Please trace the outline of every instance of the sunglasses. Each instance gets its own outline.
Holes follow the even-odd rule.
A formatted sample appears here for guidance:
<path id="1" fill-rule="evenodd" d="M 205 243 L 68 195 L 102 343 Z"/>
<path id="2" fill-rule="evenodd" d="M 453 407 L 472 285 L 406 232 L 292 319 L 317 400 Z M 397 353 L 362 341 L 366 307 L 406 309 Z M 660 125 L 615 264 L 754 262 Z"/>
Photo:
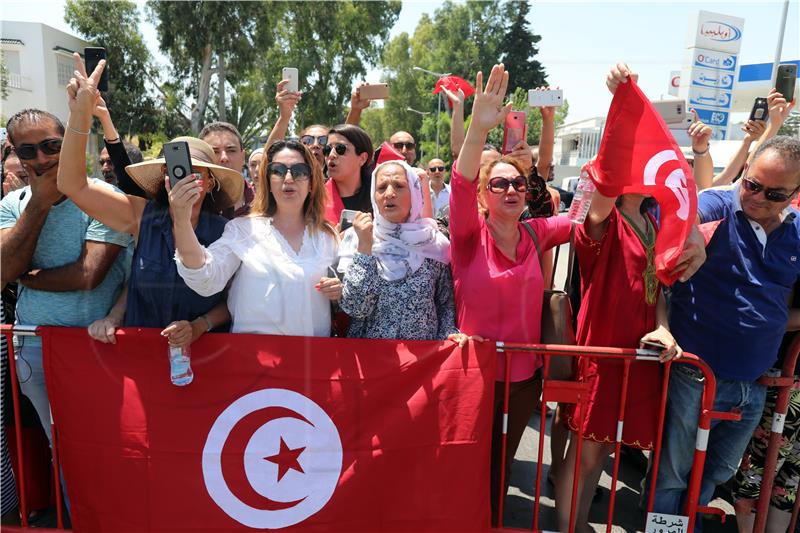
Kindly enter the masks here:
<path id="1" fill-rule="evenodd" d="M 328 136 L 326 135 L 317 136 L 307 135 L 303 135 L 299 140 L 305 145 L 311 146 L 316 143 L 323 146 L 327 145 Z"/>
<path id="2" fill-rule="evenodd" d="M 309 165 L 305 163 L 298 163 L 288 166 L 282 163 L 274 162 L 268 165 L 268 172 L 271 177 L 274 176 L 284 180 L 286 177 L 288 172 L 291 172 L 292 178 L 295 181 L 302 181 L 310 179 L 311 175 L 311 169 Z"/>
<path id="3" fill-rule="evenodd" d="M 489 180 L 487 188 L 493 193 L 497 194 L 501 194 L 507 191 L 509 185 L 512 185 L 515 191 L 523 193 L 527 191 L 527 182 L 524 176 L 517 176 L 516 178 L 510 179 L 503 177 L 496 177 Z"/>
<path id="4" fill-rule="evenodd" d="M 761 184 L 751 178 L 745 177 L 742 180 L 742 185 L 746 191 L 757 194 L 763 190 L 766 200 L 777 203 L 785 202 L 789 200 L 794 193 L 800 190 L 800 186 L 788 194 L 780 192 L 777 190 L 770 188 L 766 188 Z"/>
<path id="5" fill-rule="evenodd" d="M 407 150 L 411 150 L 415 149 L 415 145 L 416 146 L 414 142 L 396 142 L 392 144 L 394 148 L 398 150 L 402 150 L 404 148 Z"/>
<path id="6" fill-rule="evenodd" d="M 347 152 L 348 146 L 342 143 L 335 143 L 333 144 L 326 144 L 323 149 L 324 156 L 328 156 L 331 152 L 331 151 L 335 149 L 336 153 L 341 156 Z"/>
<path id="7" fill-rule="evenodd" d="M 432 166 L 434 167 L 429 167 L 429 171 L 432 172 L 444 172 L 446 169 L 446 167 L 442 166 Z"/>
<path id="8" fill-rule="evenodd" d="M 102 158 L 98 160 L 99 165 L 102 166 L 108 164 L 112 164 L 112 160 L 109 158 Z"/>
<path id="9" fill-rule="evenodd" d="M 14 149 L 21 160 L 31 160 L 36 159 L 38 150 L 47 155 L 54 155 L 60 153 L 62 143 L 62 139 L 49 139 L 36 144 L 22 144 Z"/>

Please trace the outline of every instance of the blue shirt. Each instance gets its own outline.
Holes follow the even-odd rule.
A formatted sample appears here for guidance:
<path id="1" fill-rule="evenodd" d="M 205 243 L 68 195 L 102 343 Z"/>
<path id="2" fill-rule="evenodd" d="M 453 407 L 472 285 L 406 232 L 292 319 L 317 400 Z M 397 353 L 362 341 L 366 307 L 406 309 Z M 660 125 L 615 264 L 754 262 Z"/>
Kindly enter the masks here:
<path id="1" fill-rule="evenodd" d="M 150 200 L 144 209 L 140 225 L 138 241 L 134 252 L 124 324 L 128 326 L 162 328 L 177 320 L 193 320 L 209 311 L 223 299 L 224 291 L 209 297 L 201 296 L 187 286 L 178 273 L 174 258 L 175 246 L 171 219 L 168 208 Z M 222 235 L 227 219 L 202 210 L 195 232 L 201 245 L 208 246 Z"/>
<path id="2" fill-rule="evenodd" d="M 711 366 L 717 378 L 739 381 L 754 381 L 775 362 L 788 319 L 788 303 L 793 286 L 800 278 L 800 221 L 797 210 L 784 210 L 782 223 L 768 235 L 758 224 L 744 216 L 739 199 L 740 190 L 737 186 L 728 190 L 706 190 L 699 196 L 699 214 L 703 222 L 721 220 L 706 249 L 707 261 L 687 283 L 676 283 L 672 289 L 670 316 L 671 331 L 682 348 L 702 358 Z"/>
<path id="3" fill-rule="evenodd" d="M 101 283 L 95 289 L 87 291 L 50 292 L 20 287 L 15 319 L 18 324 L 85 327 L 95 320 L 105 317 L 116 298 L 128 272 L 131 256 L 127 250 L 122 250 Z M 68 198 L 51 207 L 41 231 L 31 260 L 30 269 L 50 269 L 74 263 L 82 253 L 85 241 L 93 241 L 118 245 L 126 249 L 133 240 L 130 235 L 112 230 L 83 212 Z M 30 186 L 9 193 L 0 204 L 0 228 L 10 228 L 14 226 L 32 197 Z M 42 345 L 39 337 L 25 338 L 25 345 Z M 114 187 L 98 180 L 93 180 L 103 186 Z"/>

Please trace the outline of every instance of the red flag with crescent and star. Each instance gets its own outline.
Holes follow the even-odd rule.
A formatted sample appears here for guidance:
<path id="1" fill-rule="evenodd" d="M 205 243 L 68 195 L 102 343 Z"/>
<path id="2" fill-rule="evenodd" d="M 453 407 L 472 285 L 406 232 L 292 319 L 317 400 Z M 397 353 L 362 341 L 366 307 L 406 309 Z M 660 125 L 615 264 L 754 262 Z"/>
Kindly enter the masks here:
<path id="1" fill-rule="evenodd" d="M 634 81 L 630 80 L 617 88 L 609 110 L 599 152 L 596 158 L 583 166 L 602 195 L 610 197 L 631 193 L 649 195 L 658 200 L 659 208 L 660 226 L 655 245 L 655 260 L 656 274 L 663 283 L 670 285 L 677 277 L 668 275 L 676 266 L 684 245 L 696 221 L 697 209 L 697 190 L 691 169 L 672 135 L 661 117 Z"/>
<path id="2" fill-rule="evenodd" d="M 82 328 L 42 328 L 46 378 L 75 532 L 233 531 L 290 528 L 294 531 L 485 531 L 489 524 L 489 468 L 494 355 L 491 343 L 458 348 L 454 343 L 287 337 L 240 334 L 206 334 L 192 345 L 193 381 L 185 387 L 171 385 L 166 340 L 154 329 L 123 329 L 114 345 L 93 342 Z"/>

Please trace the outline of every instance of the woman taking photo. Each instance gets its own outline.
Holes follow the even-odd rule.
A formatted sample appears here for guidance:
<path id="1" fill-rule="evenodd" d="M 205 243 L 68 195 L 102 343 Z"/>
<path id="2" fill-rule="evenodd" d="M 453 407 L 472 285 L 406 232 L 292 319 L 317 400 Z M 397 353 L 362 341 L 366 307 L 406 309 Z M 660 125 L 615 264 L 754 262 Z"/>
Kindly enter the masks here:
<path id="1" fill-rule="evenodd" d="M 205 184 L 188 178 L 181 180 L 169 194 L 174 213 L 178 271 L 189 286 L 201 295 L 212 294 L 221 290 L 232 280 L 227 303 L 233 320 L 232 332 L 304 336 L 329 336 L 331 332 L 330 301 L 338 300 L 341 295 L 341 282 L 336 278 L 326 277 L 336 257 L 338 242 L 333 227 L 324 220 L 325 190 L 320 167 L 307 147 L 296 141 L 277 141 L 267 148 L 260 170 L 258 191 L 250 216 L 237 218 L 228 223 L 221 238 L 205 248 L 198 240 L 190 224 L 191 207 L 202 194 Z"/>
<path id="2" fill-rule="evenodd" d="M 451 255 L 458 325 L 465 334 L 495 340 L 529 343 L 539 343 L 544 282 L 534 241 L 519 218 L 525 208 L 526 180 L 518 160 L 502 157 L 480 168 L 481 156 L 489 130 L 501 123 L 511 108 L 511 104 L 502 106 L 509 79 L 503 65 L 494 65 L 484 89 L 482 73 L 478 73 L 471 121 L 460 156 L 452 173 L 450 205 Z M 542 383 L 533 377 L 541 365 L 540 356 L 512 355 L 510 373 L 511 378 L 506 465 L 507 472 L 539 395 Z M 498 360 L 492 452 L 492 496 L 493 524 L 496 519 L 499 492 L 503 381 L 505 377 L 505 357 Z M 570 222 L 566 217 L 536 218 L 525 222 L 537 235 L 543 251 L 569 240 Z"/>
<path id="3" fill-rule="evenodd" d="M 346 231 L 340 251 L 339 270 L 345 273 L 340 308 L 352 318 L 347 337 L 419 340 L 451 339 L 466 342 L 466 337 L 456 330 L 452 280 L 449 267 L 449 242 L 438 230 L 434 219 L 422 217 L 423 203 L 423 190 L 417 173 L 403 161 L 389 161 L 378 166 L 373 174 L 371 199 L 374 216 L 363 212 L 357 214 L 352 227 Z"/>
<path id="4" fill-rule="evenodd" d="M 173 346 L 187 346 L 208 330 L 227 324 L 230 318 L 224 300 L 223 287 L 200 298 L 178 277 L 173 258 L 175 250 L 173 228 L 175 210 L 168 204 L 166 166 L 163 158 L 126 167 L 130 176 L 152 199 L 124 194 L 87 179 L 85 152 L 93 111 L 99 100 L 99 92 L 96 87 L 104 62 L 88 77 L 83 62 L 75 53 L 76 76 L 67 86 L 70 115 L 62 147 L 58 178 L 58 189 L 70 198 L 85 213 L 117 231 L 130 233 L 136 241 L 124 313 L 124 326 L 166 328 L 162 332 Z M 230 206 L 242 193 L 243 181 L 239 173 L 214 164 L 214 153 L 210 146 L 196 138 L 183 137 L 174 140 L 189 143 L 193 169 L 201 175 L 202 187 L 188 211 L 190 230 L 198 241 L 211 243 L 221 235 L 226 220 L 216 214 L 220 209 Z M 106 321 L 100 340 L 113 342 L 113 328 L 119 325 L 121 313 L 113 313 Z"/>

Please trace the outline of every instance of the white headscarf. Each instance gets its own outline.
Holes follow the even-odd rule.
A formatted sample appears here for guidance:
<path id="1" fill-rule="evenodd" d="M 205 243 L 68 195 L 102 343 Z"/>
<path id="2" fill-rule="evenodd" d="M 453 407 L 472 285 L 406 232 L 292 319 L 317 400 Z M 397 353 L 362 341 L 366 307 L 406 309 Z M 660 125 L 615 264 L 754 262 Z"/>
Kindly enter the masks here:
<path id="1" fill-rule="evenodd" d="M 418 270 L 426 257 L 444 263 L 449 263 L 449 240 L 438 229 L 436 222 L 430 218 L 422 218 L 423 194 L 420 180 L 414 169 L 403 161 L 392 160 L 380 164 L 373 170 L 371 184 L 371 200 L 373 212 L 373 242 L 372 253 L 377 259 L 379 275 L 390 282 L 402 279 Z M 400 165 L 405 169 L 411 197 L 411 207 L 408 219 L 403 223 L 392 223 L 381 216 L 375 198 L 375 192 L 378 170 L 389 164 Z M 346 272 L 357 249 L 358 238 L 352 226 L 346 232 L 342 243 L 339 248 L 339 272 Z"/>

